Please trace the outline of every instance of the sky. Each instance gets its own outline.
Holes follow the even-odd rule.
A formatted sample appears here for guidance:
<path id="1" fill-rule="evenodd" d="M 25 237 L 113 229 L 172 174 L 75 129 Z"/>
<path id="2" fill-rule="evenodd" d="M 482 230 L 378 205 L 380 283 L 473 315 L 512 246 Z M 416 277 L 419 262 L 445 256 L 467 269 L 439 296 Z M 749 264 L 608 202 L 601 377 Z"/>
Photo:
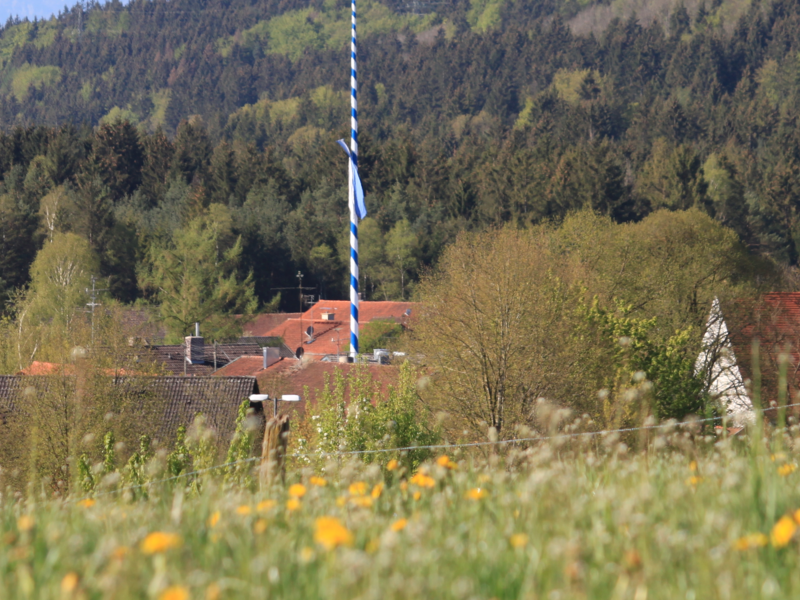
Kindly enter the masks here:
<path id="1" fill-rule="evenodd" d="M 64 10 L 65 7 L 77 4 L 74 0 L 0 0 L 0 24 L 4 24 L 10 16 L 20 16 L 20 18 L 28 17 L 30 20 L 35 17 L 42 18 L 48 18 L 52 15 Z"/>
<path id="2" fill-rule="evenodd" d="M 46 18 L 64 9 L 65 5 L 72 5 L 76 3 L 65 0 L 3 0 L 0 3 L 0 22 L 5 23 L 8 17 L 19 15 L 22 19 L 26 16 L 31 19 L 35 17 Z"/>

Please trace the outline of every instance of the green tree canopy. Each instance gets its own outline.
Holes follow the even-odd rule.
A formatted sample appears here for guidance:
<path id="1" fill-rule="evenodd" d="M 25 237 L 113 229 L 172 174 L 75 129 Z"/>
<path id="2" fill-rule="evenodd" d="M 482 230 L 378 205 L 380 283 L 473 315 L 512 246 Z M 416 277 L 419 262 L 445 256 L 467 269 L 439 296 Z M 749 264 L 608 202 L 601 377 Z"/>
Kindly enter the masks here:
<path id="1" fill-rule="evenodd" d="M 237 314 L 252 314 L 259 305 L 254 294 L 252 274 L 243 277 L 239 270 L 242 252 L 241 238 L 231 234 L 230 217 L 224 219 L 227 209 L 219 205 L 212 205 L 212 211 L 193 220 L 186 226 L 176 231 L 171 241 L 165 244 L 155 243 L 148 249 L 146 266 L 140 276 L 140 283 L 158 304 L 159 314 L 173 338 L 180 338 L 189 333 L 195 321 L 202 324 L 204 336 L 211 339 L 221 339 L 234 336 L 241 327 L 233 316 Z"/>
<path id="2" fill-rule="evenodd" d="M 46 243 L 36 256 L 31 268 L 31 280 L 26 309 L 31 323 L 51 322 L 52 327 L 64 327 L 68 330 L 72 322 L 88 300 L 87 288 L 91 287 L 91 277 L 99 275 L 99 259 L 86 239 L 73 233 L 56 233 L 50 242 Z"/>

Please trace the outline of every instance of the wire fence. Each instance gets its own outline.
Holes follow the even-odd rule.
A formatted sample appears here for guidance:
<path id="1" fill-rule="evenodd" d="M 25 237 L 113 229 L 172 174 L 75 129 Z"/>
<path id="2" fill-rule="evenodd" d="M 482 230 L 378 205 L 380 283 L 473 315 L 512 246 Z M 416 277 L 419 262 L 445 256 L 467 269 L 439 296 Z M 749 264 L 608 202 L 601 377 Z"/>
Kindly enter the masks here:
<path id="1" fill-rule="evenodd" d="M 294 453 L 285 458 L 318 458 L 356 456 L 389 453 L 398 453 L 422 450 L 441 450 L 541 442 L 552 440 L 599 436 L 633 432 L 675 428 L 725 420 L 731 417 L 727 415 L 681 421 L 668 421 L 659 424 L 586 432 L 569 433 L 546 436 L 524 437 L 504 440 L 412 446 L 353 451 Z M 252 457 L 183 473 L 167 478 L 123 487 L 96 493 L 77 500 L 78 502 L 86 499 L 141 489 L 164 483 L 242 464 L 260 461 L 262 457 Z M 764 412 L 795 407 L 800 407 L 800 402 L 755 410 L 752 412 Z"/>

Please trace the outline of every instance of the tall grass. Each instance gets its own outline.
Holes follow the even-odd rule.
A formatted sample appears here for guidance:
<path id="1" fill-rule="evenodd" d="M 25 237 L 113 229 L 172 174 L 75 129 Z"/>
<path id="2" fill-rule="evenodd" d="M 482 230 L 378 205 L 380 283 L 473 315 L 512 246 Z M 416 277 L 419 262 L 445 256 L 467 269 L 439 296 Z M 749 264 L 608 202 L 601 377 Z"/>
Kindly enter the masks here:
<path id="1" fill-rule="evenodd" d="M 4 495 L 0 507 L 0 585 L 4 598 L 342 598 L 629 598 L 637 600 L 661 598 L 788 598 L 800 595 L 799 545 L 795 539 L 794 511 L 800 508 L 800 473 L 795 468 L 796 450 L 790 439 L 783 442 L 783 453 L 754 452 L 732 440 L 692 439 L 688 433 L 672 432 L 652 440 L 647 452 L 633 454 L 614 436 L 580 447 L 550 445 L 485 457 L 449 455 L 423 464 L 416 474 L 350 462 L 330 461 L 321 472 L 299 471 L 289 474 L 288 486 L 250 493 L 207 479 L 200 493 L 175 482 L 152 486 L 146 498 L 114 492 L 91 499 L 52 500 L 34 492 L 26 498 Z"/>

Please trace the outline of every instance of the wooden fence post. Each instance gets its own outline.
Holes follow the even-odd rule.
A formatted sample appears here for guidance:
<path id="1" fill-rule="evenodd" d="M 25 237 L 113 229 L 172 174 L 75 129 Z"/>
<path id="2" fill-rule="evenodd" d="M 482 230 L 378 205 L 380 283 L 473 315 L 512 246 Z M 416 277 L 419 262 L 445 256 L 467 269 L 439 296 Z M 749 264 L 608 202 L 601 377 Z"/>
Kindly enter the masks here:
<path id="1" fill-rule="evenodd" d="M 259 477 L 262 487 L 268 487 L 272 485 L 280 478 L 281 483 L 285 481 L 285 458 L 290 426 L 288 415 L 281 415 L 270 419 L 266 424 L 263 443 Z"/>

